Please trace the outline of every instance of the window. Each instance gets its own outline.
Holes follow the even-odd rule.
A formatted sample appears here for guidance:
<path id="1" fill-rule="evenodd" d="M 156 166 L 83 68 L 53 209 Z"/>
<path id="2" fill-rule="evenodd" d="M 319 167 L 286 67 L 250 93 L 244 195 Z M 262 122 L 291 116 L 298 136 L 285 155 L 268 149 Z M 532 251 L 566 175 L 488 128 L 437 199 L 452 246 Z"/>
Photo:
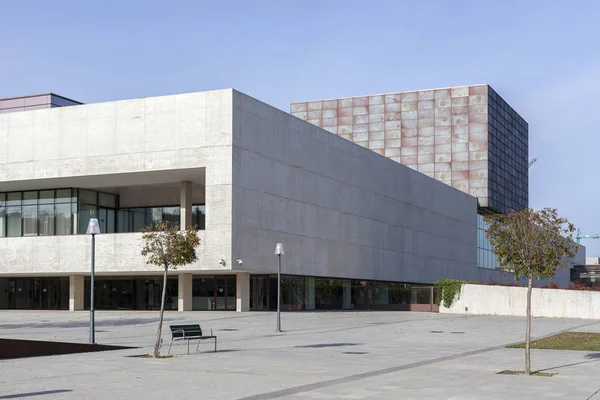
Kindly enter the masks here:
<path id="1" fill-rule="evenodd" d="M 4 193 L 0 193 L 0 237 L 4 237 L 6 234 L 6 206 L 5 208 L 6 202 L 6 196 Z"/>
<path id="2" fill-rule="evenodd" d="M 61 204 L 56 204 L 54 218 L 55 216 L 55 235 L 65 235 L 72 234 L 72 224 L 71 203 L 65 203 Z"/>
<path id="3" fill-rule="evenodd" d="M 81 189 L 54 189 L 48 190 L 0 193 L 0 237 L 68 235 L 73 234 L 86 234 L 90 218 L 98 218 L 102 233 L 129 232 L 139 232 L 144 226 L 152 226 L 158 221 L 164 220 L 170 224 L 180 226 L 180 206 L 176 205 L 136 208 L 117 209 L 118 199 L 116 195 Z M 192 224 L 204 230 L 205 210 L 205 205 L 192 205 Z"/>
<path id="4" fill-rule="evenodd" d="M 21 192 L 7 193 L 6 209 L 7 221 L 7 236 L 12 237 L 21 236 Z"/>
<path id="5" fill-rule="evenodd" d="M 163 207 L 128 208 L 118 209 L 118 222 L 117 231 L 122 233 L 125 232 L 139 232 L 143 227 L 150 226 L 155 226 L 155 223 L 162 220 L 169 222 L 170 226 L 180 226 L 180 206 L 165 206 Z M 204 229 L 204 205 L 192 205 L 192 226 L 197 226 L 197 229 Z"/>

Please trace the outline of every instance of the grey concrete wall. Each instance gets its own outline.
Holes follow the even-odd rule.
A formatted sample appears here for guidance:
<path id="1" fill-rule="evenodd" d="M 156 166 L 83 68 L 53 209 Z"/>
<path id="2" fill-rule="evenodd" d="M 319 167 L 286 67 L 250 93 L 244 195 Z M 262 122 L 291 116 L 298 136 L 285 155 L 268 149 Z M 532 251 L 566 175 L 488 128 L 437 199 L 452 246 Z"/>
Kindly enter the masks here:
<path id="1" fill-rule="evenodd" d="M 362 147 L 240 93 L 233 92 L 233 259 L 243 259 L 243 265 L 233 267 L 256 272 L 277 272 L 277 263 L 273 251 L 277 242 L 284 242 L 284 272 L 295 274 L 429 283 L 448 277 L 472 280 L 480 279 L 480 274 L 502 276 L 496 271 L 481 271 L 476 265 L 476 199 L 455 189 Z"/>
<path id="2" fill-rule="evenodd" d="M 15 275 L 30 275 L 41 276 L 46 275 L 89 274 L 91 262 L 91 237 L 87 235 L 56 236 L 5 238 L 0 238 L 0 276 Z M 98 235 L 96 239 L 96 252 L 95 269 L 98 274 L 113 275 L 155 273 L 160 273 L 162 268 L 146 264 L 144 259 L 140 254 L 143 243 L 140 233 L 122 233 L 118 234 Z M 191 271 L 221 273 L 231 271 L 229 265 L 221 266 L 216 262 L 212 263 L 206 262 L 206 253 L 212 251 L 210 246 L 200 245 L 197 250 L 198 261 L 185 267 L 178 268 L 177 271 Z M 206 243 L 207 231 L 198 231 L 202 243 Z"/>
<path id="3" fill-rule="evenodd" d="M 527 287 L 512 287 L 477 285 L 464 285 L 458 298 L 449 309 L 440 304 L 440 313 L 459 314 L 486 315 L 525 316 L 527 308 L 526 303 Z M 600 293 L 589 291 L 550 289 L 534 288 L 532 292 L 532 315 L 535 317 L 600 319 Z"/>
<path id="4" fill-rule="evenodd" d="M 232 124 L 231 89 L 180 95 L 148 98 L 11 113 L 0 115 L 0 191 L 39 189 L 58 187 L 126 187 L 132 185 L 176 183 L 183 179 L 205 184 L 206 206 L 206 230 L 203 235 L 201 257 L 196 267 L 200 270 L 220 269 L 219 260 L 224 258 L 231 267 L 231 207 L 232 159 L 231 140 Z M 80 265 L 89 249 L 78 244 L 86 237 L 36 237 L 32 238 L 0 238 L 0 263 L 3 273 L 52 273 L 88 270 L 87 265 Z M 154 267 L 140 266 L 139 260 L 131 263 L 113 263 L 114 268 L 124 271 L 144 269 L 150 271 Z M 130 242 L 131 247 L 121 247 L 122 251 L 136 254 L 142 249 Z M 127 237 L 114 234 L 116 241 Z"/>

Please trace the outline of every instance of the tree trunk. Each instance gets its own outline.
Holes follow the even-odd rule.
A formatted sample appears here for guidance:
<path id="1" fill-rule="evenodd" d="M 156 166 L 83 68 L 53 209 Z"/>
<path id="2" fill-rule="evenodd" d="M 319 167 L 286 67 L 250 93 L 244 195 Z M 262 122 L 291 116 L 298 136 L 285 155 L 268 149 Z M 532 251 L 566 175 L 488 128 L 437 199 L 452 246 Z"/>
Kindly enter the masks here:
<path id="1" fill-rule="evenodd" d="M 525 374 L 530 376 L 531 372 L 530 352 L 531 330 L 531 305 L 532 283 L 532 279 L 531 274 L 528 280 L 527 299 L 527 306 L 526 327 L 525 356 Z"/>
<path id="2" fill-rule="evenodd" d="M 167 277 L 168 266 L 166 264 L 164 267 L 164 271 L 163 286 L 161 302 L 159 322 L 157 334 L 156 341 L 154 349 L 154 357 L 157 358 L 159 357 L 160 344 L 162 331 L 163 319 L 165 300 L 166 295 Z"/>

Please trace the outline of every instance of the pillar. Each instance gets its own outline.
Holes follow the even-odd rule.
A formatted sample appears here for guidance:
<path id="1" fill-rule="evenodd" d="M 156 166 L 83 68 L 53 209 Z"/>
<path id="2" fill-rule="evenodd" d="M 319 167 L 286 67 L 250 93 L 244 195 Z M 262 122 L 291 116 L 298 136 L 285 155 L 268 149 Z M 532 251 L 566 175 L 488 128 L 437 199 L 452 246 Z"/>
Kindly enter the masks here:
<path id="1" fill-rule="evenodd" d="M 305 309 L 308 310 L 314 310 L 315 308 L 315 278 L 313 277 L 307 277 L 305 280 Z"/>
<path id="2" fill-rule="evenodd" d="M 69 275 L 69 311 L 79 311 L 84 310 L 84 275 Z"/>
<path id="3" fill-rule="evenodd" d="M 344 310 L 348 310 L 352 309 L 352 305 L 351 286 L 351 280 L 348 279 L 343 281 L 343 308 Z"/>
<path id="4" fill-rule="evenodd" d="M 250 289 L 250 274 L 246 272 L 240 272 L 236 274 L 236 312 L 244 312 L 249 311 Z"/>
<path id="5" fill-rule="evenodd" d="M 185 311 L 191 311 L 193 303 L 193 297 L 192 293 L 193 289 L 193 275 L 190 273 L 180 273 L 178 276 L 178 311 L 182 312 Z"/>
<path id="6" fill-rule="evenodd" d="M 184 230 L 192 226 L 192 183 L 189 181 L 181 181 L 180 198 L 180 229 Z"/>

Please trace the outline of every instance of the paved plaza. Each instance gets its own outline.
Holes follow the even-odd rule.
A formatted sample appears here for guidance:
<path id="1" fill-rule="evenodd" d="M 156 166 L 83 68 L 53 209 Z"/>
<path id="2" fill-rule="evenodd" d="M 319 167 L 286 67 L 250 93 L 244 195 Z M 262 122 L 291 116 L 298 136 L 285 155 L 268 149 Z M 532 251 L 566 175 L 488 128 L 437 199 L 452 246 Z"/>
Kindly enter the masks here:
<path id="1" fill-rule="evenodd" d="M 199 323 L 219 336 L 219 351 L 214 354 L 210 340 L 200 344 L 201 351 L 186 355 L 186 345 L 180 342 L 173 346 L 174 359 L 154 359 L 130 357 L 151 352 L 156 332 L 157 312 L 113 312 L 96 312 L 97 343 L 138 347 L 126 350 L 0 361 L 0 399 L 264 399 L 540 399 L 545 398 L 600 399 L 600 383 L 597 378 L 600 367 L 600 353 L 541 350 L 532 350 L 533 369 L 559 373 L 552 377 L 533 377 L 497 375 L 500 370 L 523 369 L 524 350 L 503 348 L 507 344 L 523 340 L 525 326 L 523 318 L 509 317 L 445 315 L 428 313 L 372 312 L 282 313 L 282 333 L 275 332 L 275 313 L 224 313 L 212 312 L 166 313 L 163 353 L 167 351 L 170 338 L 168 324 Z M 0 338 L 10 338 L 82 342 L 88 341 L 88 312 L 0 311 Z M 533 337 L 542 337 L 565 330 L 600 332 L 600 323 L 592 320 L 534 319 Z"/>

